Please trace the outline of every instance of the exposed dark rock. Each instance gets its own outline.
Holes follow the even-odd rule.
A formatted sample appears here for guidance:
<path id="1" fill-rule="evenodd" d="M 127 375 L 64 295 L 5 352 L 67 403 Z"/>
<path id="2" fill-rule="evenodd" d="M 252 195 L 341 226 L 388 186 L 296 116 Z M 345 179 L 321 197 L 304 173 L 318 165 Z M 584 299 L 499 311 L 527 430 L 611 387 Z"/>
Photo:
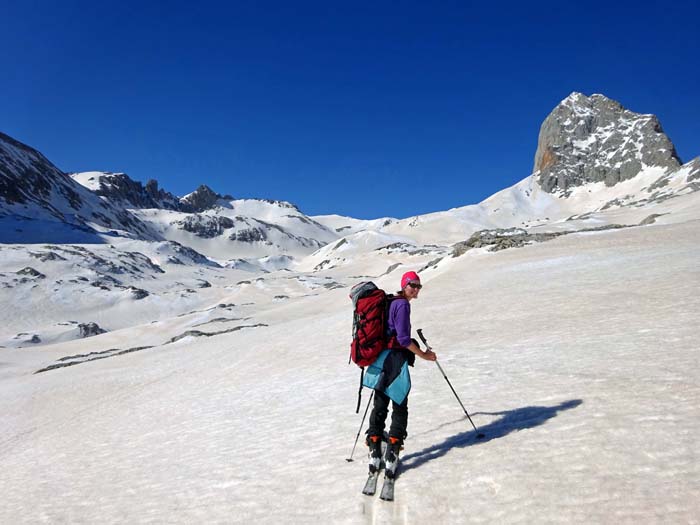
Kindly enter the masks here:
<path id="1" fill-rule="evenodd" d="M 106 330 L 103 329 L 96 324 L 98 323 L 91 322 L 87 323 L 82 323 L 78 325 L 79 333 L 81 338 L 85 338 L 106 333 Z"/>
<path id="2" fill-rule="evenodd" d="M 292 234 L 279 225 L 271 223 L 255 218 L 250 219 L 264 226 L 266 231 L 276 230 L 287 237 L 295 241 L 305 247 L 309 247 L 318 248 L 324 245 L 324 244 L 314 239 L 299 236 Z"/>
<path id="3" fill-rule="evenodd" d="M 171 249 L 179 255 L 189 259 L 195 263 L 213 267 L 220 268 L 221 266 L 217 263 L 209 259 L 200 253 L 191 248 L 184 246 L 181 244 L 174 241 L 169 241 L 168 244 Z M 176 264 L 182 264 L 179 258 L 176 260 L 180 262 L 174 262 L 169 259 L 169 262 L 173 262 Z"/>
<path id="4" fill-rule="evenodd" d="M 376 249 L 375 251 L 380 251 L 384 250 L 391 251 L 397 251 L 408 252 L 409 248 L 414 248 L 414 246 L 410 244 L 402 242 L 398 242 L 386 245 Z"/>
<path id="5" fill-rule="evenodd" d="M 261 228 L 251 228 L 247 229 L 243 229 L 233 233 L 229 236 L 229 240 L 245 242 L 247 243 L 263 241 L 267 240 L 267 234 L 265 230 Z"/>
<path id="6" fill-rule="evenodd" d="M 442 261 L 444 257 L 438 257 L 440 258 L 433 259 L 418 271 L 419 274 L 424 271 L 432 268 L 436 268 L 440 261 Z"/>
<path id="7" fill-rule="evenodd" d="M 452 257 L 458 257 L 462 255 L 472 248 L 490 247 L 489 251 L 493 252 L 511 248 L 518 248 L 536 242 L 544 242 L 565 235 L 576 233 L 602 231 L 632 227 L 627 225 L 612 224 L 572 231 L 537 233 L 530 233 L 525 230 L 517 228 L 476 231 L 468 240 L 453 244 Z"/>
<path id="8" fill-rule="evenodd" d="M 119 288 L 123 287 L 122 282 L 108 275 L 103 275 L 91 283 L 90 282 L 91 286 L 98 287 L 104 290 L 111 290 L 111 287 L 115 287 Z"/>
<path id="9" fill-rule="evenodd" d="M 145 186 L 122 173 L 107 173 L 99 175 L 99 186 L 95 193 L 112 201 L 121 203 L 123 207 L 144 209 L 152 208 L 180 210 L 180 201 L 175 195 L 158 188 L 158 182 L 152 179 L 147 182 Z"/>
<path id="10" fill-rule="evenodd" d="M 639 225 L 641 226 L 653 224 L 655 223 L 657 218 L 662 216 L 666 214 L 651 214 L 640 222 Z"/>
<path id="11" fill-rule="evenodd" d="M 322 261 L 322 262 L 315 266 L 313 271 L 318 271 L 322 270 L 331 264 L 331 260 L 327 259 L 325 260 Z"/>
<path id="12" fill-rule="evenodd" d="M 34 374 L 42 373 L 60 368 L 68 367 L 86 363 L 93 361 L 127 354 L 152 348 L 154 346 L 141 346 L 130 348 L 125 350 L 115 349 L 72 356 L 69 356 L 59 359 L 57 364 L 54 364 L 36 371 Z"/>
<path id="13" fill-rule="evenodd" d="M 479 248 L 487 246 L 491 247 L 490 251 L 498 251 L 509 248 L 516 247 L 520 247 L 534 241 L 544 241 L 555 237 L 561 235 L 561 233 L 541 234 L 530 234 L 526 231 L 521 229 L 514 228 L 510 229 L 484 230 L 474 233 L 468 240 L 458 243 L 453 246 L 452 256 L 456 258 L 472 248 Z"/>
<path id="14" fill-rule="evenodd" d="M 37 259 L 43 262 L 54 261 L 66 261 L 66 259 L 54 252 L 50 251 L 51 252 L 29 252 L 29 256 Z"/>
<path id="15" fill-rule="evenodd" d="M 140 300 L 150 295 L 148 291 L 131 286 L 127 288 L 131 293 L 132 298 L 135 300 Z"/>
<path id="16" fill-rule="evenodd" d="M 207 186 L 205 185 L 200 185 L 194 192 L 180 199 L 181 204 L 183 211 L 196 212 L 202 212 L 214 208 L 220 199 L 224 197 L 216 193 Z"/>
<path id="17" fill-rule="evenodd" d="M 211 333 L 204 332 L 197 330 L 189 330 L 178 336 L 174 337 L 165 343 L 166 344 L 173 343 L 187 337 L 210 337 L 233 332 L 248 328 L 266 327 L 269 325 L 262 323 L 251 325 L 243 325 L 239 326 L 229 329 L 215 332 Z"/>
<path id="18" fill-rule="evenodd" d="M 700 157 L 697 157 L 692 160 L 683 166 L 689 168 L 689 172 L 686 180 L 690 183 L 697 180 L 700 180 Z"/>
<path id="19" fill-rule="evenodd" d="M 30 267 L 26 267 L 16 272 L 19 275 L 21 275 L 35 278 L 42 279 L 46 278 L 46 276 L 40 272 Z"/>
<path id="20" fill-rule="evenodd" d="M 316 223 L 305 217 L 297 215 L 285 215 L 285 217 L 296 219 L 306 224 L 313 225 L 318 225 L 318 223 Z"/>
<path id="21" fill-rule="evenodd" d="M 182 220 L 174 223 L 186 231 L 193 233 L 200 237 L 207 238 L 211 238 L 216 237 L 224 233 L 224 230 L 229 229 L 234 227 L 234 221 L 227 217 L 223 216 L 194 214 L 187 216 Z"/>
<path id="22" fill-rule="evenodd" d="M 387 275 L 392 272 L 397 268 L 401 266 L 401 263 L 397 263 L 390 265 L 387 269 L 380 277 L 386 275 Z"/>
<path id="23" fill-rule="evenodd" d="M 648 191 L 653 191 L 668 186 L 669 182 L 669 175 L 665 175 L 661 177 L 648 188 Z"/>
<path id="24" fill-rule="evenodd" d="M 347 240 L 343 238 L 337 243 L 333 246 L 331 250 L 335 251 L 336 250 L 340 247 L 347 243 Z"/>
<path id="25" fill-rule="evenodd" d="M 228 318 L 220 317 L 222 318 L 217 318 L 201 323 L 194 325 L 193 326 L 193 327 L 197 327 L 215 323 L 223 323 L 236 321 L 247 320 L 251 318 Z"/>
<path id="26" fill-rule="evenodd" d="M 257 200 L 278 206 L 283 208 L 287 208 L 297 210 L 298 212 L 298 208 L 296 205 L 286 201 L 282 201 L 269 199 L 255 199 Z"/>

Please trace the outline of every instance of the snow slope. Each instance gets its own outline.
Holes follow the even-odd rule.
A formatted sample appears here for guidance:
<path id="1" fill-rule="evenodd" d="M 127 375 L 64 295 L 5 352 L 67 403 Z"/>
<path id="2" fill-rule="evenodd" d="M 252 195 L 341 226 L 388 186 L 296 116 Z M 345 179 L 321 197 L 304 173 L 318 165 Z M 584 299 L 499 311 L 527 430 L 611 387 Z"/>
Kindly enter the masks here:
<path id="1" fill-rule="evenodd" d="M 344 288 L 314 287 L 309 275 L 284 272 L 233 289 L 232 300 L 257 299 L 260 303 L 247 320 L 230 323 L 244 328 L 210 337 L 189 336 L 169 344 L 163 344 L 192 324 L 194 314 L 39 349 L 0 349 L 0 405 L 5 425 L 0 448 L 2 504 L 0 522 L 167 523 L 368 523 L 694 523 L 700 514 L 699 405 L 697 337 L 700 231 L 697 215 L 690 221 L 565 236 L 543 243 L 494 253 L 474 249 L 425 274 L 422 295 L 413 305 L 413 327 L 423 327 L 448 375 L 486 439 L 479 442 L 436 367 L 420 360 L 413 371 L 408 440 L 393 504 L 360 495 L 367 468 L 360 445 L 353 463 L 346 463 L 361 417 L 354 414 L 357 369 L 346 364 L 350 323 L 347 289 L 354 279 L 339 278 Z M 86 354 L 139 343 L 154 347 L 83 363 Z M 358 274 L 372 264 L 383 254 L 360 257 L 355 263 Z M 77 365 L 33 374 L 67 356 Z M 377 282 L 390 290 L 399 276 L 390 273 Z M 285 288 L 291 295 L 286 300 L 273 300 Z"/>

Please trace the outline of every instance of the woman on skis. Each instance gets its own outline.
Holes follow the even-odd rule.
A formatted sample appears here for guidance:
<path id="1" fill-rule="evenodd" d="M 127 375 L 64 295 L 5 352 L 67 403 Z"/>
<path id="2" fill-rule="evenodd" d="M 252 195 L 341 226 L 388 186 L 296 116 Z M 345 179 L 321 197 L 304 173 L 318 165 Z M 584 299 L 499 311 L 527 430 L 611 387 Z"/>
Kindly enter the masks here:
<path id="1" fill-rule="evenodd" d="M 416 355 L 428 361 L 436 361 L 437 355 L 431 350 L 423 351 L 411 337 L 411 301 L 418 298 L 422 286 L 417 272 L 410 271 L 403 274 L 401 281 L 401 289 L 390 303 L 387 323 L 390 337 L 389 352 L 384 355 L 383 363 L 377 363 L 381 368 L 379 383 L 374 386 L 375 392 L 374 403 L 367 433 L 367 443 L 370 448 L 370 472 L 379 470 L 382 459 L 382 443 L 386 419 L 388 414 L 389 401 L 392 400 L 392 415 L 385 461 L 386 467 L 386 476 L 394 477 L 399 452 L 407 435 L 408 410 L 407 405 L 410 388 L 410 377 L 407 366 L 413 366 Z"/>

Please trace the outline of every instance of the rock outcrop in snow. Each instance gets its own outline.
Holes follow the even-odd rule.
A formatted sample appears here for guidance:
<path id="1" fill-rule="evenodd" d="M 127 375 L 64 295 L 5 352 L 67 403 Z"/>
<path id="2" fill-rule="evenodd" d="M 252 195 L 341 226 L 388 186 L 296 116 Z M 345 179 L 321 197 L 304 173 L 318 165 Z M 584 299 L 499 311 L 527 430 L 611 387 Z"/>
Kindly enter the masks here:
<path id="1" fill-rule="evenodd" d="M 541 127 L 533 170 L 539 183 L 546 192 L 566 194 L 570 188 L 593 182 L 604 182 L 608 186 L 633 178 L 645 167 L 661 167 L 670 171 L 678 169 L 681 163 L 673 145 L 664 133 L 656 116 L 648 114 L 640 114 L 627 110 L 619 103 L 597 93 L 589 97 L 580 93 L 572 93 L 557 106 L 544 121 Z"/>

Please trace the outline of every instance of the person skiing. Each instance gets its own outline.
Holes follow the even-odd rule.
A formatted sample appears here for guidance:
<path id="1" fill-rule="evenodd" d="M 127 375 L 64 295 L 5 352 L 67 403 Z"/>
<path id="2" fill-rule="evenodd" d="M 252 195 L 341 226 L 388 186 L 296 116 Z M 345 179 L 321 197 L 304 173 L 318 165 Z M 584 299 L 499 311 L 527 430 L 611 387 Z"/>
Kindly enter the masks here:
<path id="1" fill-rule="evenodd" d="M 394 478 L 399 454 L 407 435 L 408 409 L 407 405 L 410 388 L 410 377 L 408 373 L 408 365 L 413 366 L 416 354 L 427 361 L 436 361 L 438 356 L 431 350 L 423 351 L 411 337 L 410 302 L 417 298 L 422 287 L 418 274 L 412 270 L 403 274 L 401 281 L 401 289 L 390 303 L 387 323 L 390 337 L 389 350 L 383 361 L 378 383 L 374 386 L 375 392 L 374 403 L 367 432 L 367 443 L 370 449 L 370 473 L 378 471 L 382 460 L 382 443 L 390 398 L 392 402 L 392 414 L 385 460 L 387 477 Z"/>

